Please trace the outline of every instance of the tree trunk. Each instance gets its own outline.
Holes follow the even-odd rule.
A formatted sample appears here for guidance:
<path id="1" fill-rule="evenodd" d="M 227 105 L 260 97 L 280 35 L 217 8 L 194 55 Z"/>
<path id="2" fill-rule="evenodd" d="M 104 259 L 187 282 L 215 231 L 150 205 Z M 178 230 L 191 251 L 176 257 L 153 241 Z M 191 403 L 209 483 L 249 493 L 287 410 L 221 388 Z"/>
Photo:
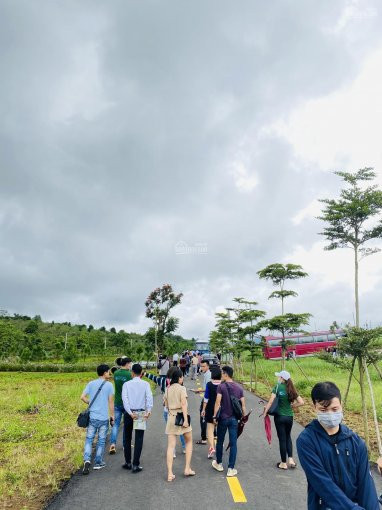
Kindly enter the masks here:
<path id="1" fill-rule="evenodd" d="M 382 378 L 382 372 L 377 362 L 374 362 L 373 364 L 380 378 L 381 380 Z"/>
<path id="2" fill-rule="evenodd" d="M 258 384 L 257 368 L 256 358 L 254 358 L 254 363 L 255 379 L 255 393 L 256 393 L 258 389 L 258 385 L 257 382 Z"/>
<path id="3" fill-rule="evenodd" d="M 250 387 L 252 393 L 253 376 L 254 360 L 253 356 L 251 359 L 251 363 L 250 380 Z"/>
<path id="4" fill-rule="evenodd" d="M 350 390 L 351 382 L 354 370 L 356 359 L 355 355 L 353 358 L 350 372 L 347 386 L 345 394 L 343 401 L 343 406 L 345 409 L 348 396 L 349 390 Z"/>
<path id="5" fill-rule="evenodd" d="M 364 429 L 365 440 L 368 451 L 370 452 L 370 445 L 369 436 L 368 421 L 367 412 L 366 397 L 364 383 L 364 372 L 363 359 L 360 357 L 358 357 L 358 361 L 360 377 L 359 381 L 360 385 L 362 405 L 362 410 Z"/>
<path id="6" fill-rule="evenodd" d="M 364 359 L 363 363 L 363 367 L 366 374 L 367 382 L 368 380 L 369 389 L 371 400 L 373 415 L 374 423 L 376 432 L 377 442 L 380 457 L 381 455 L 382 457 L 382 445 L 379 427 L 376 408 L 374 396 L 374 392 L 369 372 L 366 361 Z"/>
<path id="7" fill-rule="evenodd" d="M 356 321 L 356 327 L 359 328 L 359 299 L 358 278 L 359 271 L 358 254 L 358 245 L 357 243 L 354 247 L 355 263 L 355 301 Z"/>

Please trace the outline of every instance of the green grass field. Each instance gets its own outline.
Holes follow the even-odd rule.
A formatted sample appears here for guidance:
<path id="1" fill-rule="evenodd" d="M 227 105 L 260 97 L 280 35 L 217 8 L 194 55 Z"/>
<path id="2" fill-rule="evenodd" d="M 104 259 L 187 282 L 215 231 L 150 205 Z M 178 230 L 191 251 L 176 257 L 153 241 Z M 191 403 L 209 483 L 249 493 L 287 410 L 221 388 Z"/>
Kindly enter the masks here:
<path id="1" fill-rule="evenodd" d="M 321 381 L 332 381 L 336 383 L 344 395 L 348 380 L 348 372 L 337 366 L 315 357 L 307 357 L 305 358 L 297 358 L 297 364 L 292 360 L 286 361 L 286 368 L 290 373 L 292 378 L 295 383 L 297 388 L 302 395 L 308 398 L 313 385 Z M 264 383 L 267 379 L 272 387 L 276 381 L 275 372 L 281 369 L 281 361 L 260 360 L 260 367 L 258 367 L 258 374 Z M 375 368 L 371 367 L 370 372 L 375 394 L 375 400 L 377 404 L 378 419 L 382 422 L 382 382 Z M 361 408 L 361 398 L 359 385 L 353 377 L 347 407 L 348 411 L 360 412 Z M 249 381 L 250 366 L 250 362 L 244 362 L 244 369 L 245 379 Z M 367 403 L 371 412 L 371 403 L 368 395 Z M 262 389 L 269 390 L 269 386 L 263 384 Z M 298 366 L 304 371 L 309 381 L 304 376 Z M 358 378 L 356 369 L 355 376 Z"/>
<path id="2" fill-rule="evenodd" d="M 76 426 L 76 416 L 84 406 L 80 401 L 79 397 L 87 382 L 94 378 L 94 374 L 84 373 L 76 374 L 24 373 L 0 373 L 0 398 L 2 410 L 0 422 L 0 507 L 9 508 L 30 509 L 41 508 L 44 500 L 57 490 L 61 481 L 68 477 L 81 464 L 82 450 L 85 431 Z"/>
<path id="3" fill-rule="evenodd" d="M 49 497 L 57 491 L 62 481 L 68 478 L 81 464 L 85 431 L 76 426 L 76 416 L 84 407 L 79 398 L 81 393 L 87 382 L 95 377 L 95 373 L 36 373 L 0 372 L 0 399 L 2 406 L 2 412 L 0 418 L 0 507 L 34 510 L 40 509 Z M 295 363 L 291 360 L 286 363 L 286 368 L 291 374 L 300 394 L 305 398 L 307 403 L 306 410 L 297 417 L 303 424 L 313 416 L 310 406 L 309 394 L 312 386 L 318 381 L 329 380 L 335 381 L 343 392 L 346 387 L 348 373 L 344 370 L 317 358 L 302 358 L 297 361 L 308 377 L 309 383 L 305 378 Z M 276 380 L 274 373 L 280 369 L 280 361 L 270 361 L 260 360 L 258 367 L 259 382 L 257 394 L 267 397 Z M 351 387 L 346 418 L 348 424 L 362 435 L 362 426 L 360 417 L 361 401 L 358 384 L 354 380 Z M 382 421 L 382 382 L 374 368 L 371 372 L 378 409 L 379 420 Z M 249 380 L 249 362 L 242 364 L 244 382 Z M 377 455 L 371 422 L 373 458 Z M 235 375 L 240 377 L 240 368 Z"/>

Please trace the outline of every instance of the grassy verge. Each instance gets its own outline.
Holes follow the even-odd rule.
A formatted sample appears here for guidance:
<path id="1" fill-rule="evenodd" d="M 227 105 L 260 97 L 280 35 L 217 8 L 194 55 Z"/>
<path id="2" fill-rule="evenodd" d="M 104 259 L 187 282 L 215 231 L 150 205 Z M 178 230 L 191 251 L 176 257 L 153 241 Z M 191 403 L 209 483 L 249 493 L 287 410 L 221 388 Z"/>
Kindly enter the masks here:
<path id="1" fill-rule="evenodd" d="M 2 410 L 0 421 L 0 507 L 34 510 L 42 507 L 44 501 L 59 488 L 61 481 L 68 477 L 80 466 L 85 432 L 76 426 L 76 415 L 84 408 L 78 397 L 88 381 L 94 378 L 94 373 L 69 374 L 7 373 L 0 373 L 0 399 L 2 403 Z"/>
<path id="2" fill-rule="evenodd" d="M 63 481 L 67 479 L 81 466 L 85 432 L 76 425 L 77 414 L 85 408 L 79 397 L 88 381 L 96 377 L 94 371 L 89 373 L 0 373 L 0 400 L 2 404 L 0 419 L 0 508 L 9 508 L 21 510 L 34 510 L 41 509 L 46 501 L 59 489 Z M 150 385 L 155 392 L 155 384 Z"/>
<path id="3" fill-rule="evenodd" d="M 344 396 L 348 380 L 348 371 L 342 368 L 315 357 L 297 358 L 297 364 L 292 360 L 286 361 L 286 368 L 290 373 L 298 391 L 304 398 L 307 405 L 301 408 L 296 418 L 301 424 L 305 425 L 314 418 L 315 414 L 311 405 L 310 396 L 311 389 L 317 382 L 330 380 L 336 383 Z M 349 426 L 363 437 L 363 427 L 361 413 L 361 397 L 358 383 L 353 379 L 345 412 L 345 420 Z M 260 360 L 258 364 L 258 375 L 260 380 L 256 393 L 263 398 L 269 398 L 270 392 L 276 381 L 275 372 L 280 371 L 280 361 Z M 370 371 L 377 407 L 378 421 L 382 423 L 382 382 L 374 367 L 370 367 Z M 375 461 L 378 454 L 374 424 L 372 420 L 371 402 L 368 394 L 367 401 L 372 457 Z M 250 362 L 244 362 L 238 372 L 241 373 L 241 378 L 249 388 Z"/>

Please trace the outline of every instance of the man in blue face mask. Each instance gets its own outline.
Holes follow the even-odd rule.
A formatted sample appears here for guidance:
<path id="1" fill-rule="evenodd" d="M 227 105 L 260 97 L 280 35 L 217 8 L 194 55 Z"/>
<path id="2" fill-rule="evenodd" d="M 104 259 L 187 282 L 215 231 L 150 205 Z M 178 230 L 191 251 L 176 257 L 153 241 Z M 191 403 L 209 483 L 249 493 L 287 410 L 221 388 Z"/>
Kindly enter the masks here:
<path id="1" fill-rule="evenodd" d="M 300 435 L 297 440 L 297 448 L 300 462 L 305 472 L 308 483 L 308 510 L 380 510 L 375 486 L 371 475 L 366 445 L 359 436 L 342 423 L 343 415 L 340 390 L 332 381 L 315 384 L 311 393 L 313 404 L 317 413 L 317 419 L 312 421 Z"/>

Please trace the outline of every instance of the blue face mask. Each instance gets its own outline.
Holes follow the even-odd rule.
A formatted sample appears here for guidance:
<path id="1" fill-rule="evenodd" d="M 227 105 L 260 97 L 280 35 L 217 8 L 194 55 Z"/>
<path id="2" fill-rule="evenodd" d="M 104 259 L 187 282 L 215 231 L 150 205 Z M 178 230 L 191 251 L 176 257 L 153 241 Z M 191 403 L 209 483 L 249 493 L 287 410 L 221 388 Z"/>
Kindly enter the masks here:
<path id="1" fill-rule="evenodd" d="M 343 412 L 328 412 L 326 413 L 317 413 L 317 418 L 320 423 L 324 426 L 328 428 L 334 428 L 338 426 L 342 422 L 343 418 Z"/>

